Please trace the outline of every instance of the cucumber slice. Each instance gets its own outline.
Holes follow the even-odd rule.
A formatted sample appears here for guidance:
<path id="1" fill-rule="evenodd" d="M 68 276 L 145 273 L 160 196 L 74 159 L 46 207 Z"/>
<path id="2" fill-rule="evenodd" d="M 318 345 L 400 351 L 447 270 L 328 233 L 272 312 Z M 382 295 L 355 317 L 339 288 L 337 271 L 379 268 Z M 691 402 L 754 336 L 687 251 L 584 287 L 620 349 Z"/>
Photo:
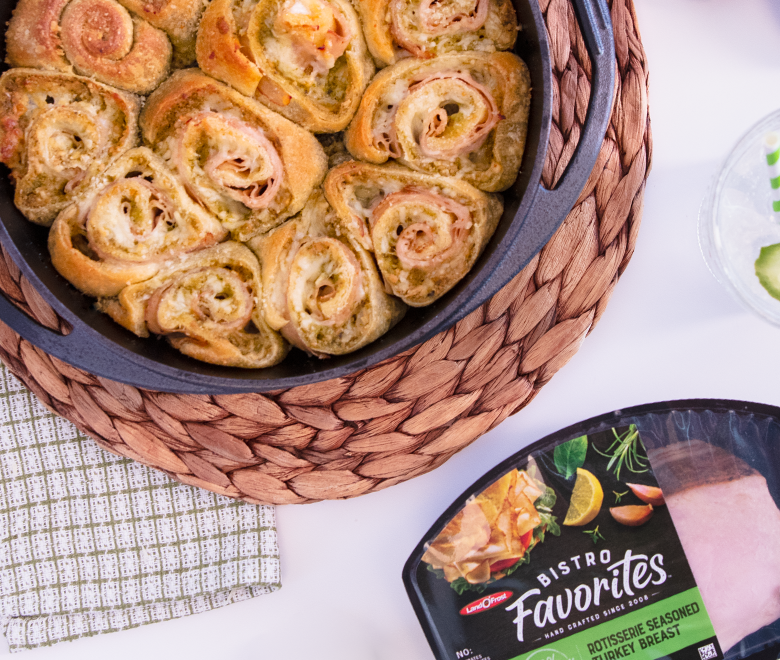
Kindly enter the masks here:
<path id="1" fill-rule="evenodd" d="M 780 300 L 780 243 L 761 248 L 759 256 L 755 263 L 755 271 L 760 283 L 773 298 Z"/>

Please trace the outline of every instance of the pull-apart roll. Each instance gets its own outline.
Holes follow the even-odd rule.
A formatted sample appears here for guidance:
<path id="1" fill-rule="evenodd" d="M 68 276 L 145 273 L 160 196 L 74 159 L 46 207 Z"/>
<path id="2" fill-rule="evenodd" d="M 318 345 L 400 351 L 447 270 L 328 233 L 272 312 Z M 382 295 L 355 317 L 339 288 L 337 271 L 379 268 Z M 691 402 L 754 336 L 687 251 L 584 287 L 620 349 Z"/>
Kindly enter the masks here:
<path id="1" fill-rule="evenodd" d="M 182 179 L 191 195 L 220 220 L 237 241 L 245 241 L 255 234 L 270 230 L 302 209 L 310 193 L 323 179 L 327 166 L 327 159 L 321 146 L 314 136 L 288 120 L 195 69 L 177 72 L 149 97 L 140 120 L 143 137 Z"/>
<path id="2" fill-rule="evenodd" d="M 244 94 L 255 98 L 272 109 L 313 132 L 338 132 L 345 128 L 356 111 L 365 88 L 374 72 L 374 66 L 365 44 L 357 14 L 348 0 L 212 0 L 202 19 L 197 39 L 197 61 L 203 71 L 232 86 Z"/>
<path id="3" fill-rule="evenodd" d="M 345 140 L 348 150 L 358 159 L 379 164 L 393 158 L 418 171 L 461 178 L 484 191 L 494 192 L 508 189 L 517 177 L 525 144 L 530 103 L 530 77 L 526 66 L 515 54 L 502 52 L 489 54 L 477 53 L 448 54 L 431 60 L 405 59 L 377 74 L 366 91 L 359 109 L 346 134 Z"/>
<path id="4" fill-rule="evenodd" d="M 320 357 L 345 354 L 359 349 L 384 334 L 402 317 L 405 307 L 401 301 L 387 295 L 370 253 L 360 246 L 347 225 L 342 222 L 321 193 L 314 193 L 301 214 L 268 234 L 252 239 L 250 245 L 260 257 L 265 285 L 263 302 L 265 317 L 271 327 L 280 331 L 293 345 Z"/>
<path id="5" fill-rule="evenodd" d="M 165 32 L 172 43 L 173 49 L 173 66 L 178 69 L 195 63 L 195 46 L 198 27 L 201 16 L 208 2 L 207 0 L 119 0 L 126 8 L 133 12 L 153 26 Z"/>
<path id="6" fill-rule="evenodd" d="M 112 160 L 135 145 L 137 138 L 137 120 L 140 102 L 137 96 L 116 90 L 93 80 L 73 75 L 20 68 L 7 71 L 0 78 L 0 160 L 10 168 L 16 189 L 14 203 L 26 217 L 34 222 L 48 226 L 62 209 Z"/>
<path id="7" fill-rule="evenodd" d="M 495 230 L 503 208 L 500 196 L 482 192 L 465 182 L 457 179 L 419 173 L 397 165 L 373 165 L 352 161 L 330 170 L 324 185 L 325 194 L 345 224 L 349 224 L 368 247 L 373 250 L 383 278 L 390 291 L 409 305 L 417 307 L 431 304 L 449 290 L 469 272 Z"/>
<path id="8" fill-rule="evenodd" d="M 463 51 L 491 52 L 511 49 L 514 45 L 517 33 L 517 19 L 511 0 L 388 0 L 357 0 L 357 7 L 361 17 L 368 47 L 373 56 L 385 65 L 393 64 L 404 57 L 431 58 L 448 52 Z"/>
<path id="9" fill-rule="evenodd" d="M 170 261 L 152 279 L 126 287 L 117 297 L 99 300 L 99 307 L 127 329 L 142 337 L 148 337 L 151 333 L 164 336 L 171 345 L 184 354 L 199 360 L 223 366 L 250 368 L 269 367 L 281 362 L 289 348 L 279 334 L 270 329 L 262 317 L 259 304 L 262 294 L 262 284 L 260 268 L 256 257 L 248 248 L 238 243 L 228 242 Z"/>
<path id="10" fill-rule="evenodd" d="M 161 160 L 148 149 L 142 147 L 129 151 L 113 163 L 76 202 L 62 211 L 53 224 L 49 236 L 49 249 L 53 264 L 59 273 L 84 293 L 97 297 L 117 295 L 126 285 L 150 279 L 169 261 L 187 253 L 211 246 L 226 238 L 226 232 L 215 218 L 189 198 L 183 186 Z"/>
<path id="11" fill-rule="evenodd" d="M 18 67 L 31 67 L 85 75 L 118 88 L 141 94 L 149 93 L 165 79 L 170 71 L 172 47 L 166 34 L 130 12 L 115 0 L 19 0 L 6 31 L 8 64 Z"/>

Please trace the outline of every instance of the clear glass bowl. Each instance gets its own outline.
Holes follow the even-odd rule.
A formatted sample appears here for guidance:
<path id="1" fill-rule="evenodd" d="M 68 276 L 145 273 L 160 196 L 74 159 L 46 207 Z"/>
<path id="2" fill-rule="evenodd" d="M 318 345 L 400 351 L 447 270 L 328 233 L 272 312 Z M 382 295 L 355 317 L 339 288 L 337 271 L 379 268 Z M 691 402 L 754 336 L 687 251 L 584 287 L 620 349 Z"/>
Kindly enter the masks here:
<path id="1" fill-rule="evenodd" d="M 729 155 L 705 197 L 700 210 L 698 227 L 700 247 L 706 262 L 715 277 L 738 300 L 748 308 L 774 324 L 780 325 L 780 301 L 770 296 L 760 283 L 755 273 L 755 262 L 762 247 L 780 243 L 780 214 L 772 212 L 772 195 L 769 172 L 764 153 L 763 141 L 767 132 L 780 131 L 780 111 L 776 111 L 759 122 L 744 135 Z"/>

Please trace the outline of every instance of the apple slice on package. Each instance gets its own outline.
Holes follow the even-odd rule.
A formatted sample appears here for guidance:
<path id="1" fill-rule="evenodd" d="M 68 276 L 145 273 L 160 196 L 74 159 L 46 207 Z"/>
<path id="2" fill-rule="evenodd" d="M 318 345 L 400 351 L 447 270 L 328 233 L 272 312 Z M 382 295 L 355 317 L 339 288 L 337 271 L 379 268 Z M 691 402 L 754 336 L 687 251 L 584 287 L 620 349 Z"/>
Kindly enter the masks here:
<path id="1" fill-rule="evenodd" d="M 449 507 L 414 550 L 402 573 L 407 592 L 436 657 L 440 660 L 652 660 L 669 657 L 675 660 L 737 660 L 780 643 L 780 408 L 736 401 L 696 400 L 653 404 L 607 414 L 564 429 L 515 454 L 477 481 Z"/>

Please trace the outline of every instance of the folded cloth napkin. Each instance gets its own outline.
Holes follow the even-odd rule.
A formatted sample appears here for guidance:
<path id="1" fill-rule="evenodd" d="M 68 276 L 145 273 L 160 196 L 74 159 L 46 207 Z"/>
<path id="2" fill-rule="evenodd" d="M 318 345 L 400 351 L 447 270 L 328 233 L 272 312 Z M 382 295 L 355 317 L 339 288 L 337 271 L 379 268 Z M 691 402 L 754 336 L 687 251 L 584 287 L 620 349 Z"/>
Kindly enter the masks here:
<path id="1" fill-rule="evenodd" d="M 17 651 L 184 616 L 277 590 L 281 585 L 274 507 L 250 505 L 172 481 L 166 475 L 104 451 L 70 423 L 48 412 L 35 397 L 0 363 L 0 615 L 10 650 Z"/>

